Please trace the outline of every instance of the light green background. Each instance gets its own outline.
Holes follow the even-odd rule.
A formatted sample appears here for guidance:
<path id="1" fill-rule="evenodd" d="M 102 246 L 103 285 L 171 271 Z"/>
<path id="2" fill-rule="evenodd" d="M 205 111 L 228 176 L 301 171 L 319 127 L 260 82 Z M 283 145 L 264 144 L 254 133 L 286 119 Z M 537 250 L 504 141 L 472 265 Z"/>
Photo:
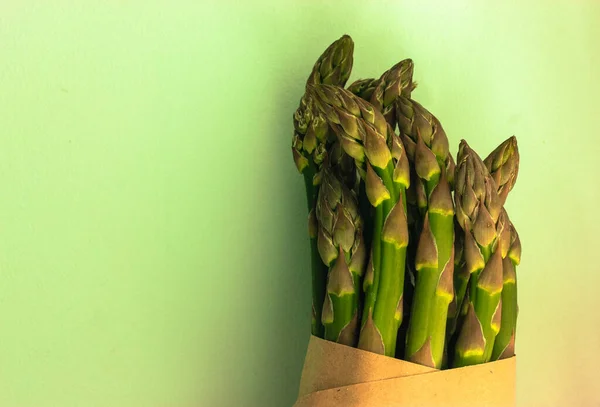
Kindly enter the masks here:
<path id="1" fill-rule="evenodd" d="M 237 2 L 106 0 L 101 1 L 3 0 L 0 4 L 0 407 L 93 407 L 290 406 L 294 400 L 308 336 L 310 295 L 303 184 L 290 159 L 291 119 L 312 64 L 327 45 L 346 32 L 356 41 L 354 78 L 377 75 L 402 58 L 413 57 L 419 86 L 414 95 L 441 119 L 455 152 L 461 137 L 483 154 L 514 133 L 519 139 L 522 161 L 520 177 L 507 206 L 523 240 L 518 344 L 518 406 L 599 406 L 597 375 L 600 362 L 600 271 L 597 260 L 600 224 L 598 165 L 600 154 L 600 2 L 566 1 L 453 2 L 364 1 L 328 2 L 305 1 Z"/>

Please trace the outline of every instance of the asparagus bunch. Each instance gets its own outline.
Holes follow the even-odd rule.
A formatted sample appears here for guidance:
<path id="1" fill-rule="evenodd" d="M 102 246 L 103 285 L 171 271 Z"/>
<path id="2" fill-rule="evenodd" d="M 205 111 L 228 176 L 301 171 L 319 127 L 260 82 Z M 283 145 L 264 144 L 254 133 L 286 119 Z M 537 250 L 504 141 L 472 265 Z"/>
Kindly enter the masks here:
<path id="1" fill-rule="evenodd" d="M 320 259 L 317 244 L 317 235 L 313 232 L 317 229 L 310 226 L 316 223 L 315 207 L 320 183 L 320 167 L 327 155 L 328 141 L 328 124 L 323 116 L 314 113 L 313 102 L 306 92 L 300 100 L 300 105 L 293 116 L 294 132 L 292 143 L 292 150 L 294 161 L 298 170 L 304 177 L 309 215 L 309 233 L 311 246 L 311 259 L 313 296 L 312 307 L 312 334 L 323 338 L 323 326 L 321 322 L 321 311 L 323 303 L 327 276 L 327 266 Z M 344 86 L 350 75 L 353 63 L 353 54 L 354 44 L 350 36 L 344 35 L 329 46 L 317 60 L 307 81 L 307 86 L 322 83 Z"/>
<path id="2" fill-rule="evenodd" d="M 353 43 L 349 36 L 343 36 L 329 47 L 315 64 L 294 119 L 293 155 L 298 170 L 304 175 L 308 202 L 313 274 L 313 334 L 339 343 L 437 368 L 460 367 L 511 357 L 514 353 L 518 309 L 516 267 L 520 263 L 521 247 L 520 240 L 504 206 L 518 176 L 519 158 L 516 137 L 511 137 L 501 144 L 484 160 L 463 140 L 456 161 L 449 152 L 449 141 L 439 119 L 411 97 L 416 85 L 413 79 L 414 64 L 411 59 L 403 59 L 375 79 L 360 79 L 344 89 L 352 67 Z"/>

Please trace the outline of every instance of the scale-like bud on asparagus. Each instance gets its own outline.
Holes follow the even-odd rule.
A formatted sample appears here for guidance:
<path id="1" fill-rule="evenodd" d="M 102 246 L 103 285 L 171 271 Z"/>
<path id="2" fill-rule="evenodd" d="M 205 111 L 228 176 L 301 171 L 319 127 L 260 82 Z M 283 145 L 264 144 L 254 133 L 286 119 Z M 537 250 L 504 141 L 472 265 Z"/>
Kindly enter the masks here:
<path id="1" fill-rule="evenodd" d="M 357 96 L 367 101 L 371 100 L 371 96 L 372 96 L 375 89 L 378 85 L 381 79 L 375 78 L 369 78 L 367 79 L 360 79 L 354 82 L 348 86 L 348 90 Z"/>
<path id="2" fill-rule="evenodd" d="M 344 35 L 340 38 L 331 44 L 317 60 L 307 81 L 307 85 L 314 85 L 323 84 L 344 87 L 351 73 L 353 62 L 353 58 L 354 44 L 350 36 Z"/>
<path id="3" fill-rule="evenodd" d="M 328 141 L 331 137 L 327 123 L 324 117 L 314 110 L 312 100 L 306 92 L 300 100 L 300 105 L 293 116 L 294 130 L 292 141 L 292 148 L 293 158 L 298 170 L 304 177 L 309 215 L 309 234 L 311 230 L 310 223 L 314 223 L 315 213 L 315 206 L 321 178 L 319 168 L 326 158 L 329 145 Z M 329 46 L 314 65 L 306 86 L 323 83 L 344 86 L 350 75 L 353 63 L 353 41 L 349 36 L 344 35 Z M 321 308 L 324 300 L 327 268 L 321 260 L 318 252 L 316 235 L 311 234 L 311 257 L 313 304 L 312 334 L 323 338 L 323 327 L 321 323 Z"/>
<path id="4" fill-rule="evenodd" d="M 417 201 L 423 214 L 427 206 L 427 197 L 438 183 L 444 168 L 448 182 L 454 177 L 446 172 L 454 167 L 454 162 L 449 150 L 449 145 L 447 137 L 438 119 L 426 109 L 416 101 L 400 96 L 396 102 L 396 116 L 400 133 L 411 163 L 414 163 L 416 172 L 420 179 L 425 180 L 420 184 L 425 187 L 417 192 Z M 419 147 L 419 139 L 424 143 Z"/>
<path id="5" fill-rule="evenodd" d="M 365 183 L 366 196 L 374 209 L 372 242 L 370 259 L 364 282 L 364 288 L 366 295 L 360 337 L 358 346 L 363 349 L 391 356 L 395 354 L 398 327 L 402 321 L 405 256 L 408 239 L 405 200 L 405 190 L 409 183 L 407 154 L 401 141 L 378 109 L 348 91 L 338 87 L 322 85 L 311 87 L 317 109 L 325 116 L 346 154 L 354 158 L 357 167 Z"/>
<path id="6" fill-rule="evenodd" d="M 498 193 L 502 204 L 504 204 L 508 194 L 514 186 L 518 175 L 519 163 L 520 159 L 516 137 L 512 136 L 499 145 L 499 146 L 483 161 L 495 182 L 498 188 Z"/>

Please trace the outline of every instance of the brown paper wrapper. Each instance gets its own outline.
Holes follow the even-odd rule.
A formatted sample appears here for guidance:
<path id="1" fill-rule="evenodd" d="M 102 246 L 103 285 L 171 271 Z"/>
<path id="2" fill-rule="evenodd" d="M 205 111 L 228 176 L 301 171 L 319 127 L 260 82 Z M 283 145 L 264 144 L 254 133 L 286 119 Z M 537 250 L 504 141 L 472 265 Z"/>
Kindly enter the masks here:
<path id="1" fill-rule="evenodd" d="M 516 357 L 474 366 L 444 370 L 438 370 L 385 356 L 342 345 L 311 336 L 306 356 L 300 384 L 299 395 L 294 407 L 425 407 L 515 407 L 515 389 Z"/>

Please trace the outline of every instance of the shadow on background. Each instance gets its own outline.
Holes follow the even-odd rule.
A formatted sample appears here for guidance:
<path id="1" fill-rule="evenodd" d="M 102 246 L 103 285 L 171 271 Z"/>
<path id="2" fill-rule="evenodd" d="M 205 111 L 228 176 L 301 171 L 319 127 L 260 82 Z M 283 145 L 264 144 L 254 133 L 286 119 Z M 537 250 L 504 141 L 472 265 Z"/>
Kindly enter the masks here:
<path id="1" fill-rule="evenodd" d="M 248 406 L 291 406 L 296 399 L 302 366 L 310 334 L 311 310 L 311 283 L 310 250 L 307 226 L 307 206 L 302 175 L 298 173 L 292 159 L 291 144 L 293 129 L 292 116 L 304 91 L 305 83 L 314 62 L 327 45 L 338 37 L 337 33 L 315 41 L 299 32 L 294 46 L 307 51 L 279 56 L 278 62 L 285 66 L 303 67 L 290 71 L 279 71 L 283 75 L 272 79 L 277 81 L 273 86 L 273 103 L 269 112 L 272 128 L 267 141 L 272 144 L 267 178 L 273 193 L 268 199 L 272 204 L 270 213 L 263 213 L 264 236 L 268 237 L 258 257 L 271 259 L 266 277 L 271 296 L 258 299 L 265 311 L 265 341 L 261 343 L 260 372 L 256 372 L 262 378 L 262 384 L 254 391 L 252 400 L 247 400 Z M 312 56 L 310 61 L 305 58 L 307 54 Z"/>

